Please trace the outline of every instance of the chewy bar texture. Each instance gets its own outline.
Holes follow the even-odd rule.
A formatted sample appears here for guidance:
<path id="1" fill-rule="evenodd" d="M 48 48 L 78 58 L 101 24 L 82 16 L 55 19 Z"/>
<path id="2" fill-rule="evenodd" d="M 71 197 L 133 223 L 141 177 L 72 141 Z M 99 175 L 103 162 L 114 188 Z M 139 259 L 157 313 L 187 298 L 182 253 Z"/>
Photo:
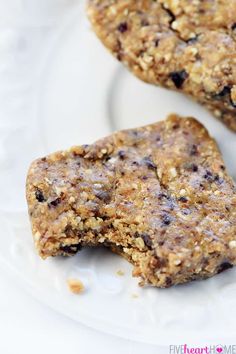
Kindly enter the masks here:
<path id="1" fill-rule="evenodd" d="M 198 1 L 180 0 L 88 0 L 88 14 L 94 29 L 96 33 L 106 47 L 137 76 L 145 82 L 180 91 L 189 95 L 212 111 L 214 115 L 226 124 L 230 128 L 236 132 L 236 0 L 206 0 Z"/>
<path id="2" fill-rule="evenodd" d="M 61 255 L 74 255 L 82 246 L 103 244 L 124 257 L 134 265 L 133 274 L 142 278 L 142 284 L 152 284 L 159 287 L 166 287 L 196 279 L 210 277 L 236 264 L 236 199 L 234 183 L 228 175 L 216 144 L 202 125 L 193 118 L 181 118 L 172 114 L 167 120 L 141 128 L 118 132 L 91 145 L 72 147 L 69 151 L 58 152 L 37 160 L 31 165 L 27 180 L 27 197 L 34 239 L 37 250 L 42 257 Z"/>

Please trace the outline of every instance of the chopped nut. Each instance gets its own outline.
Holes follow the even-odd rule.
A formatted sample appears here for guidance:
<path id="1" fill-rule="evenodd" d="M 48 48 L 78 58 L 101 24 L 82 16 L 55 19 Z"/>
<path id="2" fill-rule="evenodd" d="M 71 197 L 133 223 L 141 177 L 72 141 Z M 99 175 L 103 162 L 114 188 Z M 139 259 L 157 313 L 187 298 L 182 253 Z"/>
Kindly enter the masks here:
<path id="1" fill-rule="evenodd" d="M 171 168 L 170 171 L 171 176 L 174 178 L 178 175 L 177 174 L 176 168 Z"/>
<path id="2" fill-rule="evenodd" d="M 85 291 L 84 284 L 78 279 L 69 279 L 67 282 L 68 285 L 71 292 L 75 294 L 80 294 Z"/>
<path id="3" fill-rule="evenodd" d="M 34 238 L 36 242 L 37 241 L 40 239 L 41 235 L 38 231 L 34 234 Z"/>
<path id="4" fill-rule="evenodd" d="M 141 237 L 137 237 L 139 238 L 136 238 L 135 242 L 137 247 L 140 249 L 143 249 L 145 246 L 143 239 Z"/>
<path id="5" fill-rule="evenodd" d="M 180 196 L 185 196 L 186 194 L 186 190 L 185 189 L 181 189 L 180 192 Z"/>
<path id="6" fill-rule="evenodd" d="M 229 245 L 230 249 L 235 249 L 236 247 L 236 240 L 233 240 L 229 242 Z"/>
<path id="7" fill-rule="evenodd" d="M 176 259 L 174 262 L 175 265 L 177 266 L 181 264 L 181 260 L 180 259 Z"/>

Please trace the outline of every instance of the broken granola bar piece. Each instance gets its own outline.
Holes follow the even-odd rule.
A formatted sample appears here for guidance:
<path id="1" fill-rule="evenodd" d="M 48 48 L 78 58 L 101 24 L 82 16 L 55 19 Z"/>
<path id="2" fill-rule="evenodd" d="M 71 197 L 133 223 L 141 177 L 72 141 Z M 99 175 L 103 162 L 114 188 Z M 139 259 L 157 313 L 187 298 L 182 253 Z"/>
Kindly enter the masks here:
<path id="1" fill-rule="evenodd" d="M 43 258 L 60 255 L 67 256 L 73 255 L 84 245 L 94 246 L 101 244 L 123 256 L 134 265 L 133 274 L 142 278 L 142 284 L 152 284 L 158 287 L 166 287 L 191 280 L 210 277 L 231 267 L 236 263 L 236 197 L 234 183 L 227 173 L 221 155 L 215 142 L 201 124 L 191 117 L 185 119 L 172 115 L 167 120 L 144 127 L 118 132 L 91 145 L 73 147 L 67 151 L 54 153 L 32 163 L 27 177 L 27 199 L 36 249 Z"/>
<path id="2" fill-rule="evenodd" d="M 212 0 L 195 1 L 151 0 L 88 0 L 88 14 L 95 32 L 107 48 L 137 76 L 146 82 L 186 93 L 211 110 L 213 114 L 226 124 L 230 128 L 236 132 L 236 19 L 236 0 L 224 0 L 220 1 Z"/>

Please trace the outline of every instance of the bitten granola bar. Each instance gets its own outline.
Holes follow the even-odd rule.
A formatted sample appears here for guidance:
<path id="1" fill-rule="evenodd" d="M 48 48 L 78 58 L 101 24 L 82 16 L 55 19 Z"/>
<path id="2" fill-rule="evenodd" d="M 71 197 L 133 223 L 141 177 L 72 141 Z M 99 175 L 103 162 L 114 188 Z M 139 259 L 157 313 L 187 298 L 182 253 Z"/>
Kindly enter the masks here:
<path id="1" fill-rule="evenodd" d="M 134 265 L 133 274 L 142 278 L 142 284 L 152 284 L 159 287 L 169 287 L 174 284 L 183 283 L 191 280 L 210 277 L 236 264 L 236 196 L 233 181 L 227 174 L 220 153 L 214 140 L 210 138 L 205 128 L 193 118 L 182 119 L 172 114 L 167 120 L 141 128 L 118 132 L 91 145 L 72 147 L 69 151 L 58 152 L 37 160 L 31 165 L 27 180 L 27 198 L 34 239 L 37 250 L 42 257 L 61 255 L 74 255 L 82 246 L 103 244 L 126 258 Z"/>
<path id="2" fill-rule="evenodd" d="M 215 116 L 224 122 L 227 126 L 236 131 L 236 0 L 204 0 L 200 1 L 176 0 L 88 0 L 88 14 L 95 31 L 105 46 L 137 76 L 144 81 L 188 94 L 211 110 Z"/>

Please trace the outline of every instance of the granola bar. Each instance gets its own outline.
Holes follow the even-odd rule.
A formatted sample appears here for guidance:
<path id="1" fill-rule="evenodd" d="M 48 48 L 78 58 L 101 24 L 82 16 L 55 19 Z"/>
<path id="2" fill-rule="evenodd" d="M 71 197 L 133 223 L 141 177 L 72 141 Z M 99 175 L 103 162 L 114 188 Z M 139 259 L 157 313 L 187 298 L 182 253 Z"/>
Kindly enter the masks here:
<path id="1" fill-rule="evenodd" d="M 88 14 L 95 32 L 107 48 L 137 76 L 146 82 L 185 93 L 207 107 L 217 117 L 233 130 L 236 131 L 236 0 L 205 0 L 201 1 L 175 0 L 88 0 Z"/>
<path id="2" fill-rule="evenodd" d="M 142 284 L 151 284 L 158 287 L 166 287 L 191 280 L 210 277 L 236 264 L 236 197 L 234 183 L 228 175 L 220 153 L 216 144 L 202 125 L 193 118 L 182 118 L 172 114 L 167 120 L 140 128 L 117 132 L 90 145 L 73 147 L 67 151 L 57 152 L 33 162 L 30 168 L 27 179 L 27 198 L 35 245 L 39 253 L 43 258 L 60 255 L 67 256 L 74 255 L 82 246 L 94 246 L 101 244 L 122 255 L 134 265 L 133 275 L 142 278 Z"/>

